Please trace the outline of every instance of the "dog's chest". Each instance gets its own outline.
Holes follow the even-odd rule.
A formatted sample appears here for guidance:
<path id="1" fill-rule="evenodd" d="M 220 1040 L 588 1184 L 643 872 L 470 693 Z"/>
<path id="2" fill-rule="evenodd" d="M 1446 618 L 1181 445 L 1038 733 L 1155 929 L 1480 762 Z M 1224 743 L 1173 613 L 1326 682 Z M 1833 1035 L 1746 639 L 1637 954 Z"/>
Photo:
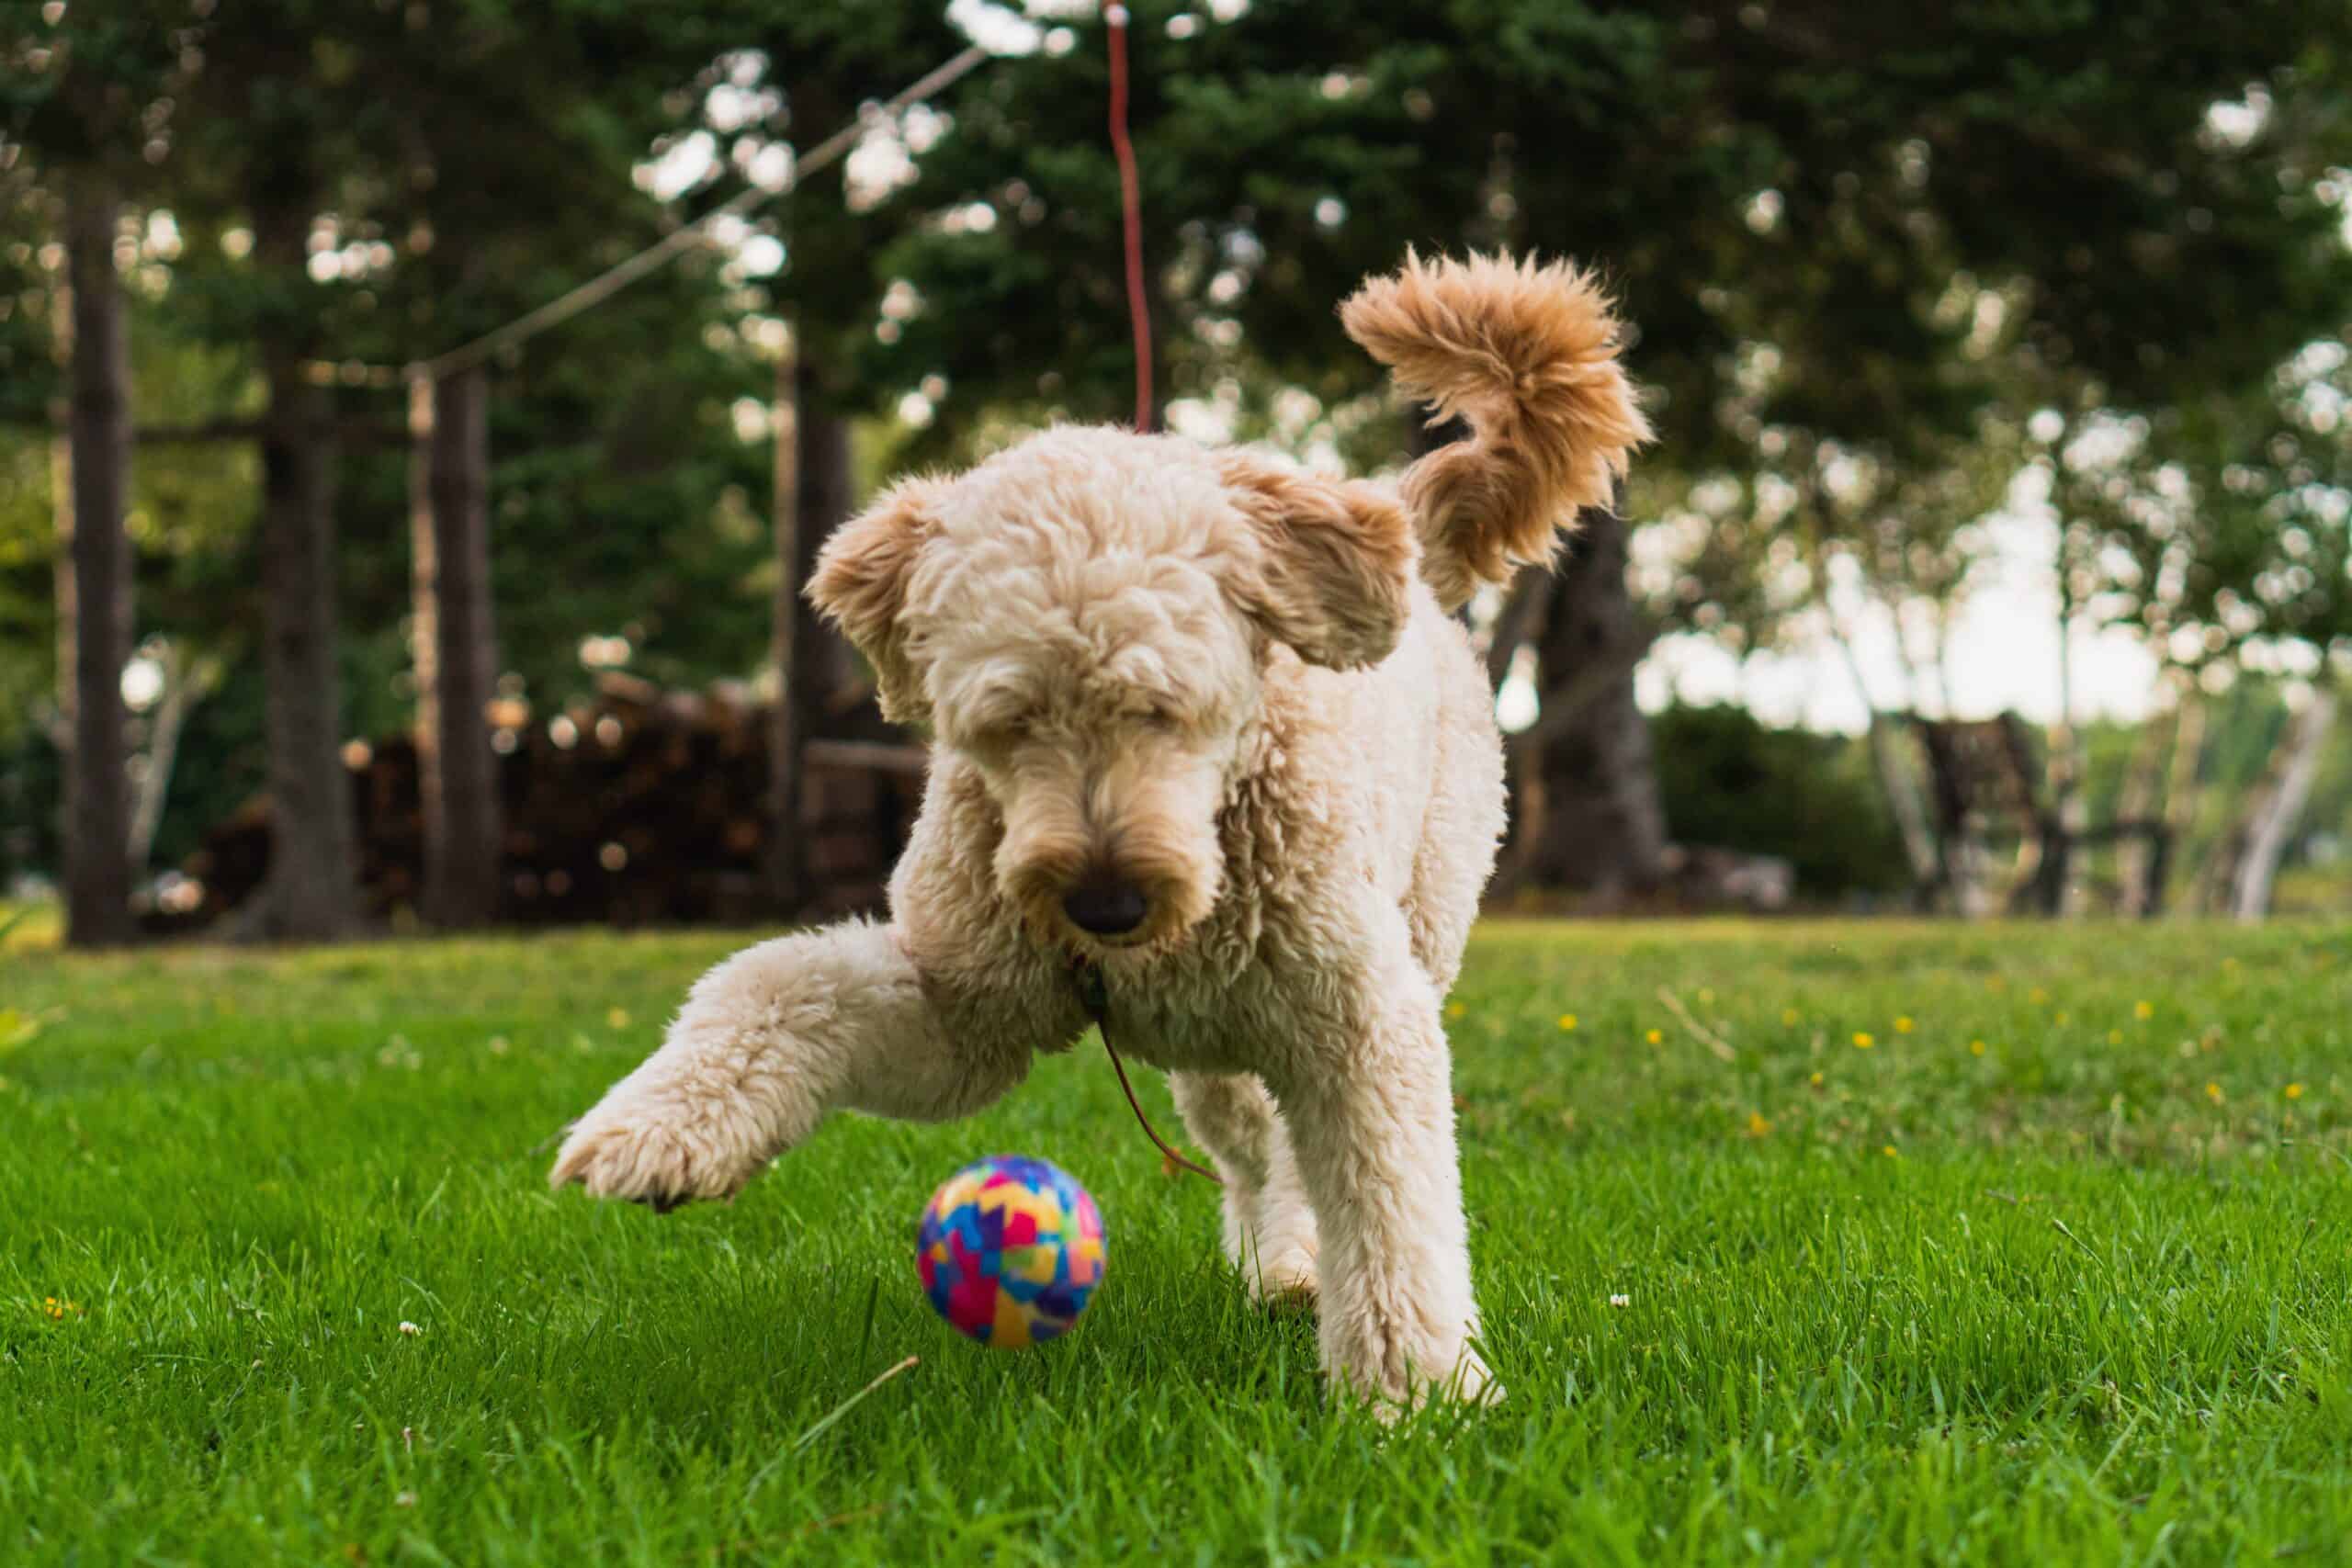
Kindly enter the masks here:
<path id="1" fill-rule="evenodd" d="M 1278 1009 L 1268 1005 L 1270 978 L 1254 965 L 1234 973 L 1216 973 L 1185 964 L 1159 964 L 1104 976 L 1100 1021 L 1109 1040 L 1123 1055 L 1168 1071 L 1263 1073 L 1295 1048 Z"/>
<path id="2" fill-rule="evenodd" d="M 1122 1055 L 1165 1070 L 1230 1072 L 1251 1070 L 1257 1066 L 1216 999 L 1200 996 L 1177 996 L 1145 985 L 1131 985 L 1111 988 L 1100 1023 L 1107 1038 Z"/>

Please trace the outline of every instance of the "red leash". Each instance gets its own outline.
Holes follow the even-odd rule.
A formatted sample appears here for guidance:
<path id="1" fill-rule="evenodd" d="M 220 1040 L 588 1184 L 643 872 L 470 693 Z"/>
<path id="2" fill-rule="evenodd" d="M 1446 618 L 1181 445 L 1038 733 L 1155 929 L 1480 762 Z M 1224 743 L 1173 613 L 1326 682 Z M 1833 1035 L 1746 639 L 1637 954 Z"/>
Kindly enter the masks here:
<path id="1" fill-rule="evenodd" d="M 1221 1176 L 1182 1155 L 1159 1135 L 1149 1121 L 1133 1089 L 1122 1059 L 1112 1041 L 1107 1017 L 1108 1008 L 1107 985 L 1098 966 L 1081 957 L 1073 961 L 1073 976 L 1082 1008 L 1096 1026 L 1127 1100 L 1147 1136 L 1161 1153 L 1170 1170 L 1181 1169 L 1202 1177 L 1217 1185 L 1224 1185 Z"/>
<path id="2" fill-rule="evenodd" d="M 1102 10 L 1108 31 L 1109 70 L 1109 130 L 1120 175 L 1127 297 L 1134 341 L 1136 373 L 1136 429 L 1148 433 L 1156 428 L 1153 414 L 1151 335 L 1143 257 L 1138 174 L 1127 125 L 1129 90 L 1126 44 L 1129 12 L 1114 0 L 1105 0 Z"/>
<path id="3" fill-rule="evenodd" d="M 1106 0 L 1102 11 L 1108 32 L 1109 71 L 1109 130 L 1120 175 L 1127 298 L 1133 334 L 1136 373 L 1136 429 L 1148 434 L 1153 429 L 1151 335 L 1142 247 L 1138 173 L 1128 129 L 1129 82 L 1126 46 L 1128 14 L 1125 6 Z M 1137 1100 L 1106 1025 L 1107 1002 L 1100 973 L 1088 964 L 1080 969 L 1081 998 L 1095 1021 L 1125 1095 L 1140 1125 L 1171 1168 L 1180 1168 L 1222 1185 L 1219 1176 L 1180 1154 L 1157 1134 Z"/>

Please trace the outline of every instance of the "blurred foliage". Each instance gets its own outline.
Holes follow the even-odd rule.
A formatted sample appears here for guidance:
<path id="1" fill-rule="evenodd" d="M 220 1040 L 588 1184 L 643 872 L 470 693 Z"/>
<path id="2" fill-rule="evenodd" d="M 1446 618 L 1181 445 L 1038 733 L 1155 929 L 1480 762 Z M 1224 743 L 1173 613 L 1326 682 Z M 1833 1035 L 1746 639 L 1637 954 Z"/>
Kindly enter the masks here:
<path id="1" fill-rule="evenodd" d="M 745 24 L 741 8 L 674 14 L 581 1 L 556 17 L 491 2 L 451 10 L 288 5 L 232 7 L 203 19 L 179 6 L 70 7 L 56 38 L 30 6 L 0 17 L 0 50 L 49 51 L 0 101 L 0 175 L 21 198 L 0 221 L 0 368 L 17 367 L 0 443 L 0 783 L 19 863 L 51 861 L 56 769 L 39 734 L 55 681 L 48 436 L 36 424 L 56 386 L 47 329 L 56 270 L 39 244 L 51 185 L 82 166 L 76 126 L 144 127 L 123 252 L 140 424 L 192 425 L 262 412 L 260 348 L 276 340 L 352 365 L 393 363 L 453 347 L 652 242 L 675 218 L 632 178 L 648 148 L 696 100 L 690 89 Z M 768 377 L 740 339 L 718 257 L 700 254 L 631 289 L 552 339 L 493 363 L 493 569 L 508 692 L 551 709 L 587 693 L 582 638 L 624 637 L 640 671 L 684 683 L 751 669 L 766 642 L 766 452 L 735 434 L 732 403 L 767 391 Z M 261 784 L 263 750 L 256 459 L 251 442 L 140 447 L 132 464 L 139 629 L 222 656 L 228 677 L 191 715 L 154 858 L 168 864 Z M 402 390 L 345 378 L 334 396 L 345 437 L 337 492 L 345 728 L 358 736 L 395 732 L 410 723 L 408 479 Z M 304 273 L 265 267 L 251 226 L 255 206 L 290 180 L 318 207 Z M 175 77 L 115 73 L 115 24 L 169 28 Z"/>
<path id="2" fill-rule="evenodd" d="M 1332 303 L 1404 249 L 1507 244 L 1597 261 L 1624 298 L 1632 360 L 1662 432 L 1632 495 L 1653 548 L 1635 551 L 1649 617 L 1747 651 L 1876 605 L 1923 605 L 1939 626 L 1972 588 L 1984 515 L 2027 474 L 2057 513 L 2066 604 L 2135 629 L 2181 669 L 2299 670 L 2348 639 L 2352 266 L 2341 233 L 2352 173 L 2352 19 L 2338 0 L 2253 0 L 2222 24 L 2197 0 L 1968 0 L 1923 12 L 1844 1 L 1256 0 L 1244 6 L 1135 0 L 1130 46 L 1161 400 L 1238 435 L 1365 468 L 1395 460 L 1401 433 L 1370 362 L 1340 336 Z M 766 648 L 769 365 L 787 317 L 839 411 L 861 412 L 860 479 L 982 450 L 1046 418 L 1125 418 L 1133 387 L 1100 20 L 967 1 L 956 15 L 1027 27 L 1042 48 L 989 62 L 922 113 L 888 123 L 866 111 L 963 44 L 939 0 L 337 4 L 0 0 L 0 795 L 19 861 L 43 859 L 56 773 L 40 735 L 55 671 L 47 446 L 54 199 L 62 180 L 103 175 L 128 195 L 123 256 L 142 424 L 253 417 L 264 344 L 381 366 L 447 349 L 576 285 L 849 126 L 904 155 L 897 175 L 835 167 L 741 225 L 771 253 L 702 251 L 493 365 L 493 570 L 509 688 L 545 713 L 584 691 L 583 638 L 625 638 L 632 670 L 679 685 L 752 673 Z M 227 681 L 193 713 L 157 856 L 170 860 L 261 776 L 254 454 L 239 446 L 141 447 L 133 467 L 140 629 L 225 659 Z M 338 384 L 345 716 L 359 735 L 409 722 L 407 484 L 397 389 Z M 1679 711 L 1660 721 L 1694 760 L 1667 784 L 1678 838 L 1762 833 L 1708 779 L 1743 776 L 1769 795 L 1815 766 L 1826 798 L 1863 776 L 1849 752 Z M 1863 792 L 1826 820 L 1837 863 L 1800 861 L 1809 888 L 1876 887 Z M 306 266 L 265 265 L 252 245 L 255 209 L 277 201 L 316 212 Z"/>
<path id="3" fill-rule="evenodd" d="M 2224 29 L 2194 0 L 1997 0 L 1912 11 L 1824 0 L 1766 6 L 1500 0 L 1472 6 L 1261 0 L 1212 22 L 1181 0 L 1148 0 L 1134 11 L 1135 104 L 1162 402 L 1185 400 L 1215 428 L 1360 467 L 1394 461 L 1402 449 L 1368 360 L 1340 339 L 1330 304 L 1402 250 L 1508 244 L 1596 260 L 1621 291 L 1661 444 L 1639 464 L 1632 500 L 1650 536 L 1640 598 L 1658 627 L 1699 631 L 1739 653 L 1896 611 L 1943 627 L 1973 588 L 1986 545 L 1978 523 L 2054 445 L 2029 434 L 2045 408 L 2063 420 L 2056 446 L 2099 419 L 2187 421 L 2239 400 L 2312 339 L 2335 336 L 2352 314 L 2352 261 L 2342 240 L 2352 16 L 2324 0 L 2273 0 L 2236 10 Z M 883 260 L 907 284 L 865 346 L 865 377 L 889 389 L 944 380 L 907 459 L 968 459 L 1045 418 L 1126 418 L 1132 407 L 1115 172 L 1099 124 L 1106 72 L 1099 28 L 1073 16 L 1065 50 L 1000 63 L 956 92 L 956 131 L 922 160 L 908 198 L 937 215 Z M 2065 608 L 2114 615 L 2093 500 L 2060 485 L 2050 495 L 2067 539 Z M 1936 649 L 1873 695 L 1885 707 L 1932 705 Z M 2285 471 L 2236 481 L 2266 505 L 2297 485 Z"/>
<path id="4" fill-rule="evenodd" d="M 1725 705 L 1675 705 L 1651 716 L 1661 795 L 1677 842 L 1784 858 L 1793 865 L 1800 900 L 1815 902 L 1901 893 L 1910 879 L 1902 845 L 1873 776 L 1866 746 L 1855 738 L 1768 727 L 1745 708 Z"/>

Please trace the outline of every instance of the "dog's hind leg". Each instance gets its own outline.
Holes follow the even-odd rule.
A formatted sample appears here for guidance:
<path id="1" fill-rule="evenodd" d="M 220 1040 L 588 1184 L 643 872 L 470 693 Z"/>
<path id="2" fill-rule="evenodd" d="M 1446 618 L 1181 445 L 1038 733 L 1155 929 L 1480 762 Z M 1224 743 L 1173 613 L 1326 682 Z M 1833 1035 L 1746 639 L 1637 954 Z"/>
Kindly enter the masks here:
<path id="1" fill-rule="evenodd" d="M 1271 1095 L 1258 1078 L 1249 1074 L 1172 1073 L 1170 1085 L 1188 1131 L 1209 1151 L 1224 1180 L 1225 1251 L 1244 1275 L 1253 1297 L 1276 1305 L 1311 1301 L 1316 1289 L 1317 1231 L 1288 1136 Z"/>
<path id="2" fill-rule="evenodd" d="M 1436 759 L 1404 909 L 1414 954 L 1442 997 L 1452 988 L 1496 858 L 1507 815 L 1502 747 L 1492 715 L 1493 699 L 1484 672 L 1455 629 L 1448 626 L 1434 663 L 1438 682 Z"/>
<path id="3" fill-rule="evenodd" d="M 919 976 L 892 927 L 853 922 L 777 939 L 739 953 L 703 976 L 670 1028 L 663 1044 L 571 1128 L 551 1172 L 552 1185 L 579 1181 L 594 1196 L 626 1198 L 664 1209 L 690 1200 L 730 1197 L 778 1154 L 806 1138 L 829 1109 L 853 1109 L 915 1120 L 943 1120 L 973 1112 L 1021 1081 L 1030 1060 L 1026 1046 L 988 1050 L 951 1036 L 926 998 Z"/>

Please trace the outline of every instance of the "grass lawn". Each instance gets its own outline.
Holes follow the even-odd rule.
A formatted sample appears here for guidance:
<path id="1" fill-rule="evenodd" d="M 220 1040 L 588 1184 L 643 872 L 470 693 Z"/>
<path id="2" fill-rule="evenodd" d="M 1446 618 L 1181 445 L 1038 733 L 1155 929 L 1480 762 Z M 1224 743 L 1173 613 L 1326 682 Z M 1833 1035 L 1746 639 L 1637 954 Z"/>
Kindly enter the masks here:
<path id="1" fill-rule="evenodd" d="M 2352 925 L 2267 928 L 1492 924 L 1481 932 L 1452 1015 L 1477 1280 L 1505 1408 L 1424 1416 L 1393 1432 L 1323 1402 L 1308 1322 L 1261 1318 L 1216 1255 L 1215 1191 L 1162 1175 L 1097 1049 L 1043 1063 L 1025 1089 L 980 1120 L 938 1129 L 840 1118 L 731 1205 L 654 1214 L 544 1190 L 545 1140 L 656 1043 L 664 1016 L 728 937 L 572 935 L 263 954 L 197 949 L 97 960 L 0 952 L 0 1551 L 6 1562 L 2347 1562 L 2352 1552 Z M 933 1183 L 965 1158 L 994 1150 L 1045 1155 L 1091 1184 L 1111 1231 L 1109 1280 L 1069 1339 L 1021 1356 L 970 1348 L 929 1314 L 910 1257 L 913 1219 Z M 922 1363 L 826 1420 L 906 1355 Z"/>
<path id="2" fill-rule="evenodd" d="M 31 952 L 55 946 L 62 937 L 62 908 L 52 902 L 26 903 L 0 897 L 0 960 L 13 952 Z"/>

